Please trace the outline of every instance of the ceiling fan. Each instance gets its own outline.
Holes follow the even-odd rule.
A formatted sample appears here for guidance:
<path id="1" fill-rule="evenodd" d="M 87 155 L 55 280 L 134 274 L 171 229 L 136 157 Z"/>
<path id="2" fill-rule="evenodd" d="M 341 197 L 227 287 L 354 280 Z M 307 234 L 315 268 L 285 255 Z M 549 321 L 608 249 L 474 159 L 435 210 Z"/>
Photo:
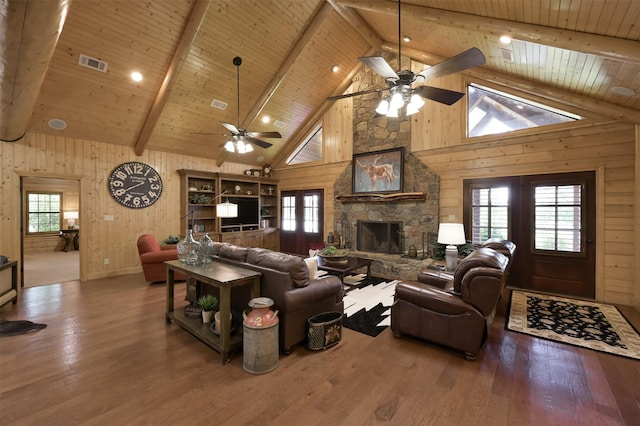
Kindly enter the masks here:
<path id="1" fill-rule="evenodd" d="M 220 122 L 221 125 L 231 132 L 231 139 L 222 144 L 228 152 L 232 152 L 245 153 L 253 151 L 252 144 L 264 148 L 270 148 L 272 144 L 258 138 L 282 138 L 282 136 L 278 131 L 264 132 L 251 132 L 240 127 L 240 66 L 242 63 L 242 57 L 233 57 L 233 63 L 237 68 L 237 96 L 238 100 L 237 104 L 238 122 L 237 126 L 229 123 Z M 204 133 L 197 133 L 201 135 Z"/>
<path id="2" fill-rule="evenodd" d="M 359 57 L 359 61 L 368 66 L 376 73 L 384 78 L 388 87 L 372 89 L 326 98 L 330 101 L 377 92 L 389 91 L 390 95 L 384 97 L 375 111 L 380 114 L 395 117 L 402 114 L 407 115 L 415 113 L 424 103 L 422 98 L 431 100 L 448 105 L 452 105 L 463 97 L 464 93 L 428 86 L 421 86 L 413 88 L 411 84 L 423 82 L 484 64 L 486 60 L 484 54 L 478 49 L 474 47 L 431 67 L 427 68 L 416 74 L 409 70 L 400 70 L 396 72 L 382 56 Z M 398 68 L 400 68 L 402 54 L 401 45 L 401 1 L 398 0 Z"/>

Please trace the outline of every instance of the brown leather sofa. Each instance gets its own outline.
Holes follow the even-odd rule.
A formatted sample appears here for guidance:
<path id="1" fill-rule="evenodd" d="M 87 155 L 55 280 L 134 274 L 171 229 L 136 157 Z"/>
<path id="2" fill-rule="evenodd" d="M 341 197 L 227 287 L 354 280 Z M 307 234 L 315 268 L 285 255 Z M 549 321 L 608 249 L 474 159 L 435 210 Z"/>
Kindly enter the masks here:
<path id="1" fill-rule="evenodd" d="M 168 245 L 160 245 L 154 236 L 150 234 L 144 234 L 137 239 L 137 246 L 141 263 L 146 281 L 151 282 L 166 282 L 166 268 L 164 262 L 170 260 L 178 260 L 176 244 Z M 178 273 L 175 277 L 176 280 L 184 280 L 187 278 L 183 275 Z"/>
<path id="2" fill-rule="evenodd" d="M 344 312 L 342 283 L 337 276 L 327 276 L 317 279 L 310 279 L 307 265 L 302 258 L 262 248 L 250 248 L 214 242 L 214 261 L 222 261 L 261 272 L 261 296 L 271 298 L 274 302 L 274 309 L 278 309 L 280 346 L 285 354 L 289 353 L 294 345 L 306 340 L 308 327 L 307 320 L 317 314 L 336 311 L 342 313 Z M 242 321 L 242 312 L 247 309 L 250 298 L 248 286 L 243 286 L 232 289 L 232 314 L 236 321 Z"/>
<path id="3" fill-rule="evenodd" d="M 509 258 L 498 251 L 488 247 L 482 247 L 477 249 L 459 263 L 453 274 L 421 271 L 418 276 L 418 282 L 402 282 L 397 284 L 395 300 L 391 310 L 391 328 L 396 338 L 404 334 L 463 351 L 466 359 L 471 360 L 477 357 L 488 336 L 488 332 L 505 284 L 505 271 L 509 263 Z"/>

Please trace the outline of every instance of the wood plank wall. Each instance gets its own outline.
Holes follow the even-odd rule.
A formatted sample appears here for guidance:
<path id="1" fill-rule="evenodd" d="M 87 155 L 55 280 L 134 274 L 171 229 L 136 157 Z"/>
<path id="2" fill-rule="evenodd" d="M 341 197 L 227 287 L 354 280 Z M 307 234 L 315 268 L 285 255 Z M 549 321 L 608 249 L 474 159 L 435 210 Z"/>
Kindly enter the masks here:
<path id="1" fill-rule="evenodd" d="M 185 233 L 179 227 L 179 180 L 177 170 L 182 168 L 235 174 L 241 174 L 250 166 L 228 162 L 217 168 L 214 160 L 147 150 L 141 157 L 136 156 L 130 147 L 85 140 L 30 133 L 22 140 L 15 143 L 0 143 L 0 164 L 2 168 L 2 178 L 0 182 L 0 253 L 16 260 L 20 260 L 21 246 L 19 227 L 20 203 L 20 177 L 27 176 L 72 179 L 79 181 L 80 189 L 80 214 L 82 225 L 80 236 L 80 274 L 82 280 L 86 280 L 141 271 L 136 242 L 140 234 L 151 233 L 160 241 L 170 235 Z M 136 210 L 127 208 L 119 204 L 110 196 L 107 185 L 108 176 L 115 166 L 128 161 L 141 161 L 154 167 L 163 178 L 164 188 L 161 198 L 150 208 Z M 105 221 L 105 215 L 113 215 L 114 221 Z M 109 259 L 109 264 L 105 264 L 104 259 Z"/>
<path id="2" fill-rule="evenodd" d="M 597 179 L 597 221 L 596 296 L 598 300 L 611 303 L 640 306 L 640 285 L 637 281 L 640 246 L 640 230 L 637 221 L 639 207 L 635 204 L 640 183 L 638 160 L 636 126 L 624 123 L 601 122 L 595 118 L 582 120 L 576 123 L 551 126 L 470 140 L 465 138 L 465 103 L 448 108 L 428 101 L 423 110 L 412 118 L 412 153 L 440 176 L 440 219 L 444 221 L 462 217 L 462 183 L 464 178 L 475 178 L 595 170 Z M 334 222 L 333 182 L 350 166 L 351 153 L 345 150 L 338 155 L 333 143 L 352 139 L 353 127 L 348 109 L 349 103 L 334 107 L 325 118 L 324 125 L 330 125 L 330 138 L 325 137 L 324 159 L 323 163 L 301 167 L 278 167 L 277 174 L 281 189 L 325 188 L 325 234 L 333 230 Z M 433 85 L 464 91 L 463 80 L 447 77 Z"/>

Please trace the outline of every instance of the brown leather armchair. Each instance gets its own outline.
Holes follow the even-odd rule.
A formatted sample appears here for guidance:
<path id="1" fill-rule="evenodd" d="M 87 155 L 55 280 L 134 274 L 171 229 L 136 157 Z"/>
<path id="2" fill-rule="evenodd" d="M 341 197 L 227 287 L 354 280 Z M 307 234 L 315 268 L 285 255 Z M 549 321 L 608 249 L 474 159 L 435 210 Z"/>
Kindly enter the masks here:
<path id="1" fill-rule="evenodd" d="M 491 248 L 483 247 L 476 250 L 460 261 L 453 275 L 445 273 L 421 272 L 418 277 L 419 282 L 402 282 L 397 284 L 394 304 L 391 310 L 391 326 L 394 336 L 398 337 L 405 334 L 463 351 L 466 359 L 471 360 L 476 358 L 488 336 L 488 331 L 505 284 L 505 271 L 509 262 L 508 257 Z"/>
<path id="2" fill-rule="evenodd" d="M 166 282 L 166 269 L 164 263 L 165 261 L 178 259 L 176 244 L 160 246 L 158 242 L 154 236 L 150 234 L 144 234 L 137 240 L 137 245 L 141 263 L 146 281 L 151 282 Z M 176 273 L 175 280 L 187 280 L 183 274 Z"/>

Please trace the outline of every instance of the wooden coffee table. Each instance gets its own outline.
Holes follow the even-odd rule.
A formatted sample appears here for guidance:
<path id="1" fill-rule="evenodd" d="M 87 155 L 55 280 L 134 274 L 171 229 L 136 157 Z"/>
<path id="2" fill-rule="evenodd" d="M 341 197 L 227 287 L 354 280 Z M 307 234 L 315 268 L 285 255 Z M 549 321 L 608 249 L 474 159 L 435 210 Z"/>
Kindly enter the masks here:
<path id="1" fill-rule="evenodd" d="M 337 262 L 329 262 L 320 256 L 318 256 L 318 269 L 331 273 L 338 276 L 343 284 L 344 286 L 344 276 L 348 273 L 352 272 L 360 268 L 367 267 L 367 276 L 370 277 L 370 267 L 373 260 L 369 259 L 356 257 L 347 257 L 345 263 Z"/>

